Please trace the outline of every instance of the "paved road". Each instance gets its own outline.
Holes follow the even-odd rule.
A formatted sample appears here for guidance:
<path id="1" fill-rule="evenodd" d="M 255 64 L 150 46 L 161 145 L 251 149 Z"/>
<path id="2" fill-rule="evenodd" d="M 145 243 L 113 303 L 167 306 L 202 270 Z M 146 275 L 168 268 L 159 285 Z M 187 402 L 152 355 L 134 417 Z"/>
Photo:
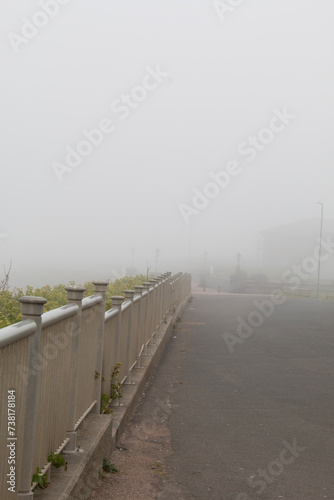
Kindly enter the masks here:
<path id="1" fill-rule="evenodd" d="M 185 312 L 180 326 L 167 349 L 158 372 L 160 383 L 168 385 L 168 378 L 173 370 L 173 360 L 178 359 L 178 379 L 173 393 L 171 411 L 168 419 L 173 453 L 166 459 L 167 479 L 158 497 L 163 500 L 183 498 L 229 500 L 273 499 L 296 500 L 334 500 L 334 403 L 333 390 L 334 368 L 334 302 L 289 298 L 282 304 L 274 304 L 267 296 L 216 294 L 194 294 L 194 299 Z M 164 374 L 163 369 L 168 365 L 170 370 Z M 155 384 L 159 389 L 159 378 Z M 179 355 L 182 350 L 182 362 Z"/>

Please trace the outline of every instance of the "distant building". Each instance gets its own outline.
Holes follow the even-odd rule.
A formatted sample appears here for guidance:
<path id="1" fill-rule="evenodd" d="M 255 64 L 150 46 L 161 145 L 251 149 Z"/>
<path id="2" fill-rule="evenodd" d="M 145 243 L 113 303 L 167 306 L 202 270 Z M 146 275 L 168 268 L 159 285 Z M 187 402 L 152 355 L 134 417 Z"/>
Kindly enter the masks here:
<path id="1" fill-rule="evenodd" d="M 303 275 L 308 274 L 309 279 L 313 281 L 317 279 L 317 265 L 316 265 L 319 249 L 320 225 L 320 220 L 312 219 L 275 227 L 265 230 L 260 233 L 262 238 L 262 266 L 269 279 L 281 280 L 282 276 L 294 266 L 300 267 L 302 271 Z M 321 280 L 328 281 L 334 281 L 334 221 L 324 220 L 323 225 L 323 239 L 324 245 L 322 249 L 321 276 Z M 331 242 L 333 242 L 333 248 L 331 248 Z"/>

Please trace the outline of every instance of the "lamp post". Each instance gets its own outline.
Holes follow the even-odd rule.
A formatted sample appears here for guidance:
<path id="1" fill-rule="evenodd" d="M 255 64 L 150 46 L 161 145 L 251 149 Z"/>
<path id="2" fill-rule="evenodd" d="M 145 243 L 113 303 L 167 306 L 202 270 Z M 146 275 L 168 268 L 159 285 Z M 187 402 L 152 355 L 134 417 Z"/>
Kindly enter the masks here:
<path id="1" fill-rule="evenodd" d="M 207 251 L 205 251 L 204 254 L 204 269 L 203 286 L 203 292 L 207 291 L 206 290 L 206 275 L 207 259 Z"/>
<path id="2" fill-rule="evenodd" d="M 237 255 L 237 271 L 240 271 L 240 264 L 241 256 L 240 251 Z"/>
<path id="3" fill-rule="evenodd" d="M 318 269 L 317 288 L 317 292 L 316 296 L 318 300 L 319 298 L 319 288 L 320 274 L 321 256 L 322 240 L 322 236 L 323 218 L 323 205 L 322 201 L 317 203 L 321 205 L 321 214 L 320 233 L 320 237 L 319 252 Z"/>
<path id="4" fill-rule="evenodd" d="M 155 276 L 157 276 L 158 272 L 158 260 L 160 253 L 160 252 L 159 248 L 156 248 L 155 255 Z"/>

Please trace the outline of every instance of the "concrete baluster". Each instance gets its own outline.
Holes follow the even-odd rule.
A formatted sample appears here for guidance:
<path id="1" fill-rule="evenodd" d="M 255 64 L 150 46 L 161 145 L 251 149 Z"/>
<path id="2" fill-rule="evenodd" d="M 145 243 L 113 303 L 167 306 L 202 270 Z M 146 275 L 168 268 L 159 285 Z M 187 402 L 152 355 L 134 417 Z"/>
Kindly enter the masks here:
<path id="1" fill-rule="evenodd" d="M 120 358 L 120 342 L 121 320 L 121 316 L 122 310 L 121 310 L 124 299 L 122 296 L 112 296 L 111 299 L 112 303 L 112 307 L 117 307 L 118 309 L 118 313 L 116 317 L 116 321 L 115 336 L 114 348 L 113 365 L 120 361 L 119 356 Z"/>
<path id="2" fill-rule="evenodd" d="M 142 295 L 144 290 L 144 286 L 134 286 L 135 292 L 137 294 L 141 296 L 141 300 L 140 300 L 138 305 L 139 309 L 138 310 L 137 325 L 135 325 L 136 333 L 136 345 L 137 359 L 137 363 L 136 367 L 141 369 L 141 356 L 143 348 L 144 341 L 143 340 L 143 336 L 144 328 L 142 324 L 143 316 L 143 311 L 142 313 L 143 305 L 143 300 Z"/>
<path id="3" fill-rule="evenodd" d="M 125 384 L 131 384 L 131 347 L 133 339 L 133 302 L 135 291 L 133 290 L 127 290 L 123 293 L 125 294 L 125 299 L 131 302 L 129 314 L 128 326 L 127 339 L 126 362 L 126 379 Z"/>
<path id="4" fill-rule="evenodd" d="M 76 443 L 77 434 L 75 427 L 77 417 L 76 413 L 77 403 L 78 373 L 79 361 L 79 356 L 81 329 L 82 307 L 82 301 L 85 288 L 71 286 L 66 288 L 67 294 L 67 299 L 69 304 L 77 304 L 79 309 L 73 320 L 71 327 L 70 354 L 70 369 L 68 385 L 67 418 L 67 437 L 70 439 L 65 448 L 66 453 L 75 453 L 77 448 Z"/>
<path id="5" fill-rule="evenodd" d="M 144 318 L 143 326 L 144 326 L 144 333 L 143 337 L 144 341 L 144 350 L 142 354 L 145 356 L 149 356 L 148 355 L 147 345 L 151 335 L 151 314 L 150 316 L 152 298 L 150 292 L 151 284 L 148 282 L 143 282 L 143 286 L 145 291 L 147 291 L 146 304 Z"/>
<path id="6" fill-rule="evenodd" d="M 151 327 L 151 335 L 149 345 L 152 343 L 152 345 L 154 345 L 153 340 L 153 338 L 156 332 L 157 323 L 156 316 L 157 293 L 157 286 L 158 280 L 154 279 L 149 280 L 149 282 L 153 288 L 152 295 L 152 303 L 151 314 L 152 318 Z"/>
<path id="7" fill-rule="evenodd" d="M 97 374 L 99 374 L 95 380 L 94 388 L 94 392 L 93 399 L 97 401 L 97 403 L 94 408 L 93 413 L 98 414 L 100 413 L 101 389 L 101 381 L 103 374 L 103 360 L 104 340 L 105 318 L 106 291 L 107 289 L 108 283 L 104 281 L 94 281 L 94 293 L 102 296 L 102 301 L 99 305 L 98 326 L 97 324 L 98 336 L 98 342 L 96 348 L 96 370 Z"/>
<path id="8" fill-rule="evenodd" d="M 41 297 L 24 297 L 19 298 L 21 304 L 22 320 L 34 320 L 36 324 L 36 331 L 29 337 L 28 368 L 27 381 L 24 398 L 24 414 L 22 434 L 22 450 L 20 472 L 18 483 L 18 500 L 33 500 L 33 492 L 31 492 L 31 480 L 33 472 L 33 459 L 35 436 L 36 409 L 39 373 L 40 340 L 41 336 L 41 316 L 43 312 L 43 307 L 47 300 Z"/>

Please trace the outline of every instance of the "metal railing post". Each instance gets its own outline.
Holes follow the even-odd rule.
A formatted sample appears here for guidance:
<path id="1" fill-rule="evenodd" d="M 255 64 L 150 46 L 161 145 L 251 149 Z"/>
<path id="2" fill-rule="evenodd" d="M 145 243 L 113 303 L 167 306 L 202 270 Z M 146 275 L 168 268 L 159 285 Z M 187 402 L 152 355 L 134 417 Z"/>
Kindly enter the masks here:
<path id="1" fill-rule="evenodd" d="M 33 463 L 33 458 L 35 434 L 36 408 L 39 375 L 38 362 L 40 354 L 41 322 L 41 316 L 43 312 L 43 307 L 47 300 L 41 297 L 24 297 L 18 298 L 21 303 L 22 320 L 30 319 L 35 321 L 36 325 L 36 331 L 29 337 L 28 364 L 28 368 L 27 381 L 24 400 L 24 415 L 22 435 L 22 448 L 20 474 L 18 480 L 18 500 L 33 500 L 33 494 L 31 487 L 31 483 Z"/>

